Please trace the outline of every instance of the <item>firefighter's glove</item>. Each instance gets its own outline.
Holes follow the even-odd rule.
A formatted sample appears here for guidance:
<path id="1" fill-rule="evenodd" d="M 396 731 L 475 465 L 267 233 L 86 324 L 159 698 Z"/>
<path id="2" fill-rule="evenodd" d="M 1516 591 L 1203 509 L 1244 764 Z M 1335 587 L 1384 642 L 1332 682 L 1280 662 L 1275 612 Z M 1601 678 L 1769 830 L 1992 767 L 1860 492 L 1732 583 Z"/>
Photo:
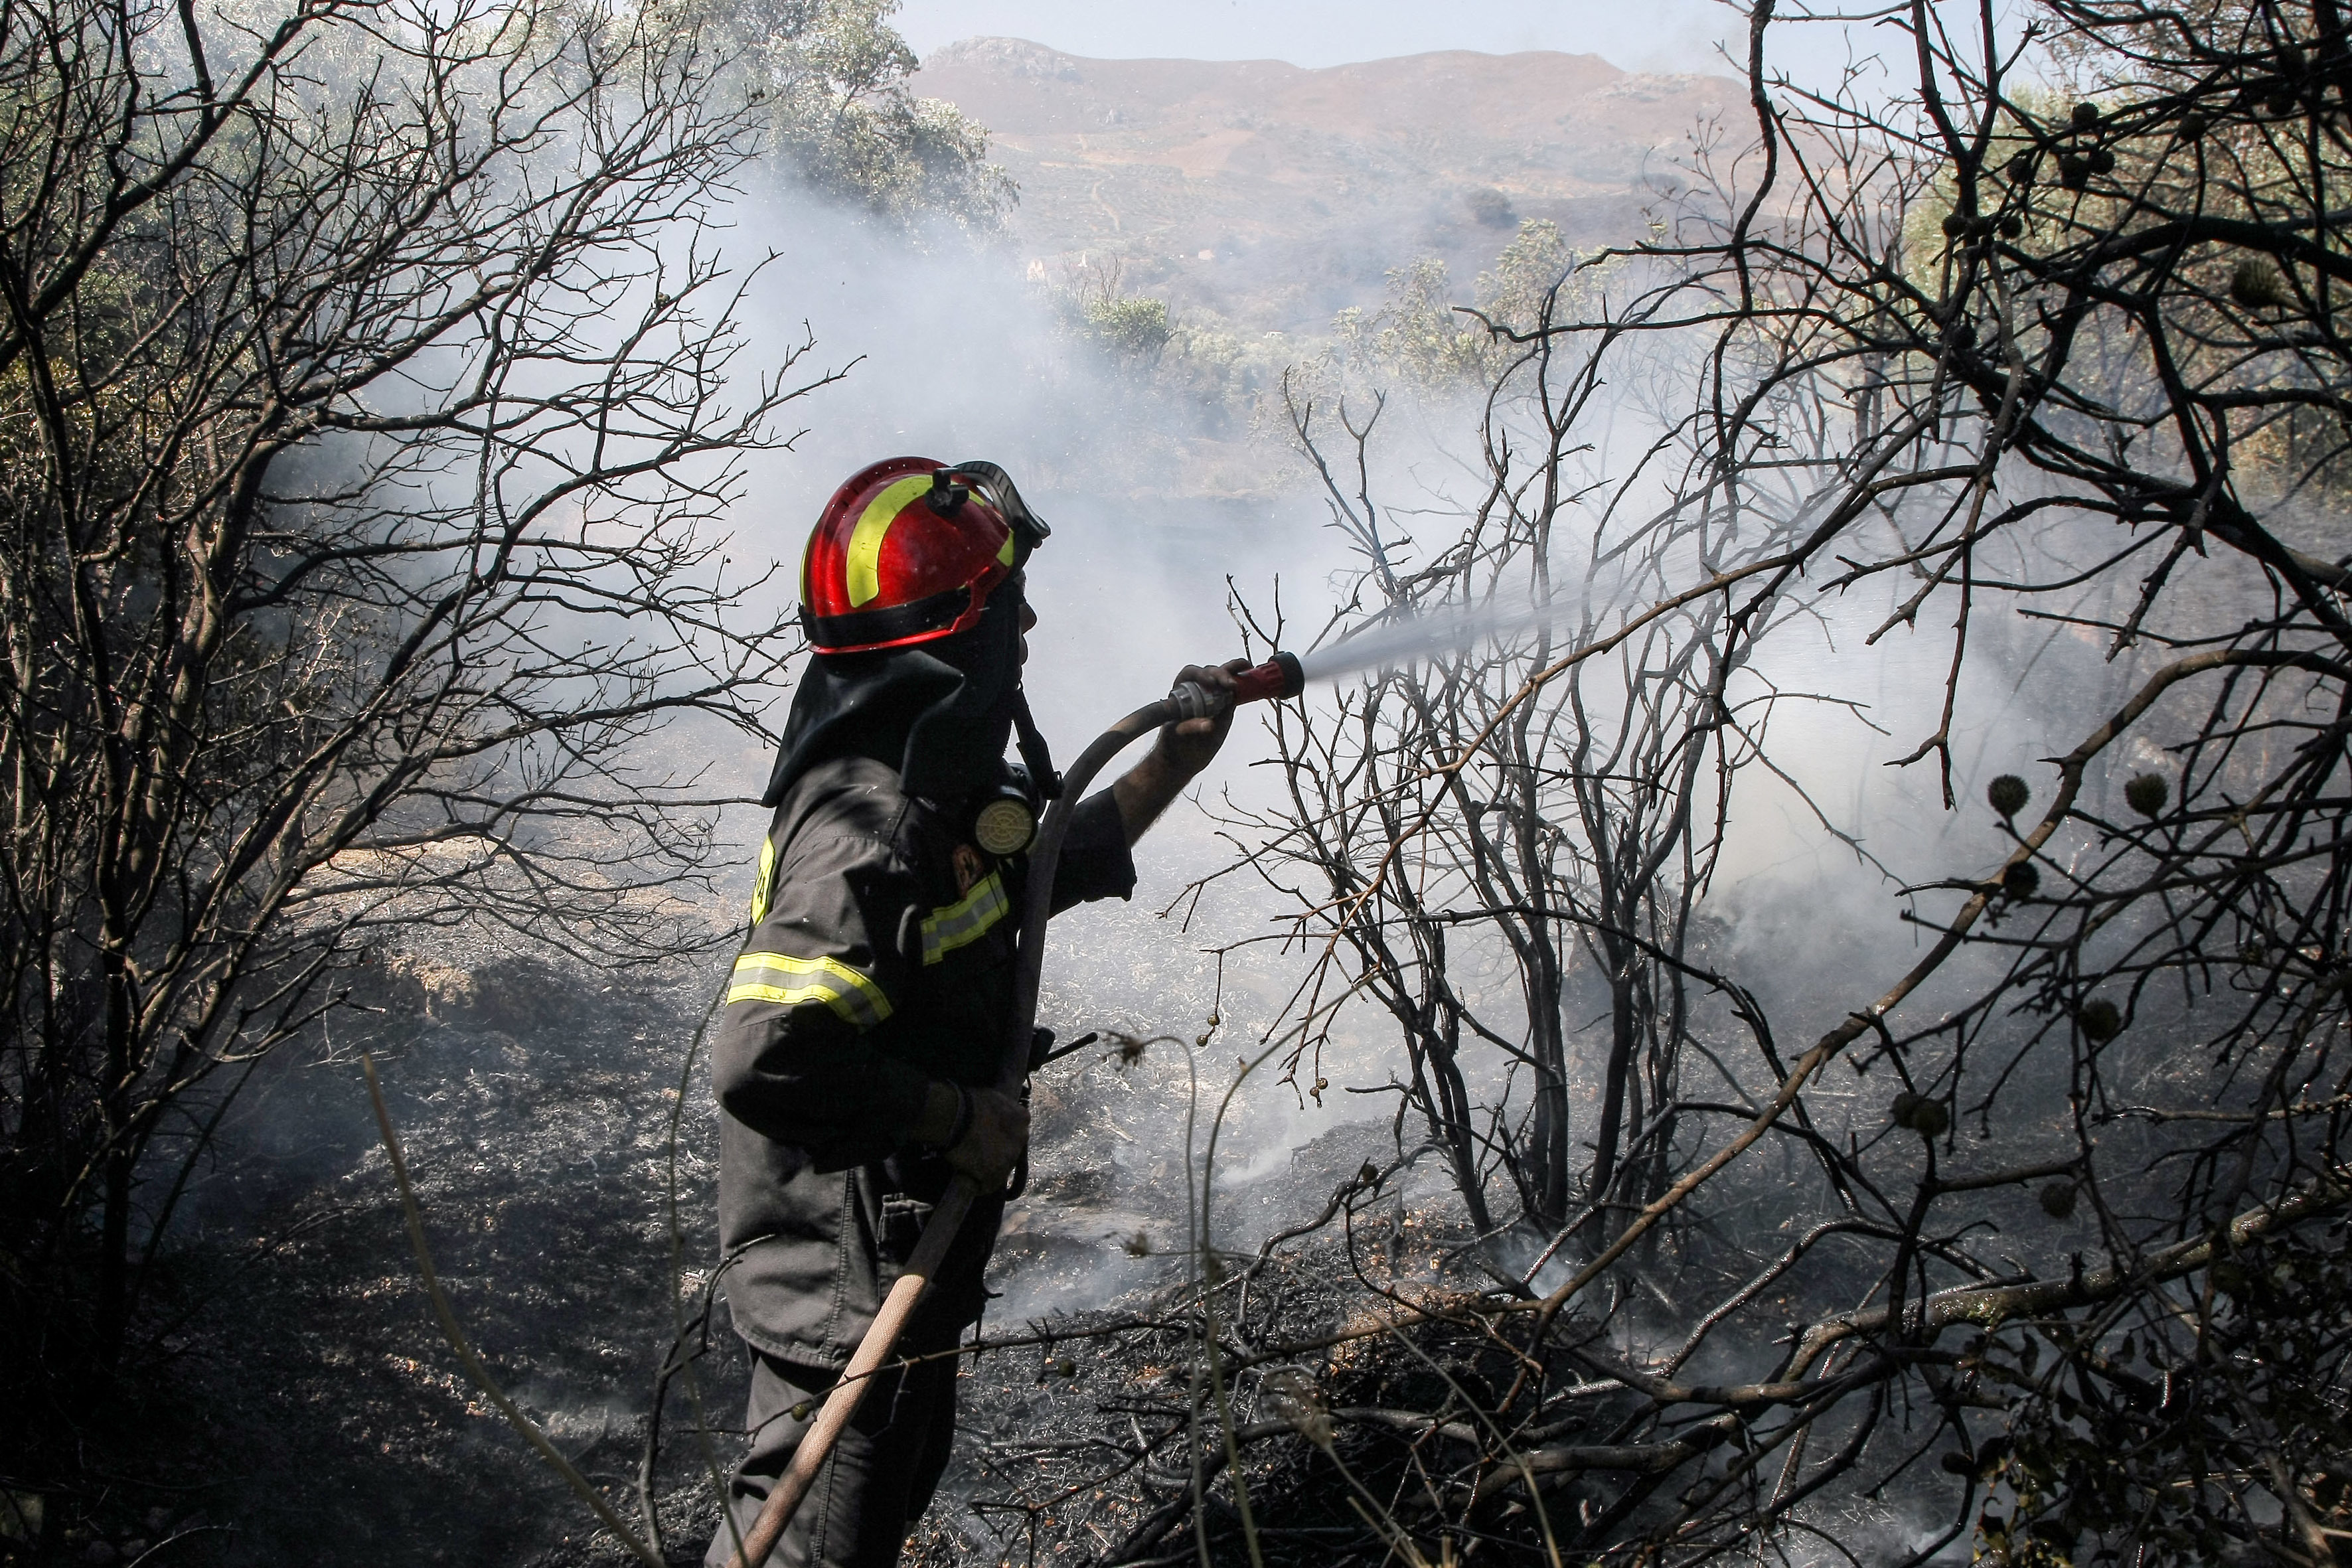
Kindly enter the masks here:
<path id="1" fill-rule="evenodd" d="M 944 1151 L 944 1159 L 953 1170 L 971 1180 L 983 1195 L 1000 1193 L 1025 1152 L 1030 1122 L 1028 1109 L 1021 1100 L 990 1089 L 966 1089 L 971 1102 L 971 1124 L 962 1139 Z"/>
<path id="2" fill-rule="evenodd" d="M 1188 780 L 1204 770 L 1217 754 L 1233 722 L 1234 709 L 1229 700 L 1216 717 L 1181 721 L 1161 727 L 1155 747 L 1167 767 Z M 1235 673 L 1248 667 L 1248 659 L 1236 658 L 1218 667 L 1187 666 L 1177 673 L 1175 683 L 1192 682 L 1230 696 Z"/>

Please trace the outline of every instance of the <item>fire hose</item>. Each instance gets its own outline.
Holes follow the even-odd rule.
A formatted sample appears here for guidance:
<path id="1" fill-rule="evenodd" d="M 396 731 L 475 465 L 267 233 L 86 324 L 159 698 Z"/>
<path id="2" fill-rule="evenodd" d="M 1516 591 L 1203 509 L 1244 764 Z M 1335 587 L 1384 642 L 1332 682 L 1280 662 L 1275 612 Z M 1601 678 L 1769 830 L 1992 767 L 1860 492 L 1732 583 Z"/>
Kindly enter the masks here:
<path id="1" fill-rule="evenodd" d="M 1304 672 L 1296 656 L 1278 652 L 1265 663 L 1236 673 L 1230 695 L 1193 682 L 1180 683 L 1166 698 L 1138 709 L 1103 732 L 1065 773 L 1063 792 L 1047 806 L 1029 857 L 1016 959 L 1013 1007 L 995 1088 L 1007 1095 L 1017 1094 L 1028 1068 L 1055 874 L 1074 805 L 1103 766 L 1133 742 L 1170 722 L 1221 716 L 1231 705 L 1297 696 L 1304 688 Z M 730 1562 L 730 1568 L 762 1568 L 913 1314 L 979 1193 L 968 1177 L 957 1174 L 936 1205 L 916 1247 L 865 1335 Z"/>

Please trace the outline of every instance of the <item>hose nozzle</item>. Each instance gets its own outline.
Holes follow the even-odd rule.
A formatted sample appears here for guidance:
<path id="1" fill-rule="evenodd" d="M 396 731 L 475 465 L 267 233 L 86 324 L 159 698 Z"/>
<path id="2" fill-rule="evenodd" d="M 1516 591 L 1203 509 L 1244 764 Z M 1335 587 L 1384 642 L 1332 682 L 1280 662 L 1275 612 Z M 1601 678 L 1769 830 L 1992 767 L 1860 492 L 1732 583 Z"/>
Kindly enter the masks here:
<path id="1" fill-rule="evenodd" d="M 1286 699 L 1298 696 L 1306 687 L 1303 668 L 1296 655 L 1278 651 L 1266 663 L 1235 673 L 1231 695 L 1189 681 L 1180 683 L 1171 691 L 1168 700 L 1179 720 L 1218 717 L 1230 706 L 1270 699 Z"/>

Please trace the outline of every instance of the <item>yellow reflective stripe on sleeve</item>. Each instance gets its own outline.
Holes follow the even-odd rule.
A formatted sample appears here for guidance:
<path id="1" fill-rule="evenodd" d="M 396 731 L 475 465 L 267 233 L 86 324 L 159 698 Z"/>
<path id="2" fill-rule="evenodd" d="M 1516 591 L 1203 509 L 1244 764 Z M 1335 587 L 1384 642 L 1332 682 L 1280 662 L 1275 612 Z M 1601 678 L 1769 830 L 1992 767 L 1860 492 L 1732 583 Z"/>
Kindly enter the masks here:
<path id="1" fill-rule="evenodd" d="M 820 1001 L 858 1030 L 868 1029 L 890 1016 L 892 1008 L 886 995 L 871 979 L 831 958 L 804 959 L 777 952 L 746 952 L 735 962 L 727 1004 L 751 1001 L 791 1006 Z"/>
<path id="2" fill-rule="evenodd" d="M 930 474 L 904 478 L 885 488 L 865 509 L 851 533 L 846 551 L 845 586 L 852 608 L 865 605 L 879 595 L 878 560 L 885 535 L 902 510 L 915 499 L 929 492 L 934 483 Z"/>
<path id="3" fill-rule="evenodd" d="M 922 963 L 927 965 L 937 963 L 948 953 L 980 938 L 1010 911 L 1010 902 L 998 872 L 992 872 L 956 903 L 935 910 L 921 921 Z"/>
<path id="4" fill-rule="evenodd" d="M 772 838 L 763 837 L 761 846 L 758 872 L 751 903 L 751 922 L 755 927 L 764 919 L 772 891 L 776 851 Z"/>

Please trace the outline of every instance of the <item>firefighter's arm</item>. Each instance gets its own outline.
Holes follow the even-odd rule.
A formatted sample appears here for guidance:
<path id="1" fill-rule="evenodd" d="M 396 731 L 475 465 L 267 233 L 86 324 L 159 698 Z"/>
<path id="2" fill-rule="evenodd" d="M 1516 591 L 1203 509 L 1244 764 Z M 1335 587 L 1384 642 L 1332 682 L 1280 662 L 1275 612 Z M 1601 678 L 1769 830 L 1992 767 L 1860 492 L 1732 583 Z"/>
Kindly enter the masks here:
<path id="1" fill-rule="evenodd" d="M 851 831 L 812 836 L 793 847 L 789 865 L 766 855 L 754 900 L 752 932 L 733 967 L 713 1051 L 714 1085 L 727 1112 L 769 1140 L 803 1149 L 820 1169 L 838 1169 L 878 1160 L 910 1143 L 940 1147 L 951 1164 L 988 1189 L 1002 1184 L 1025 1143 L 1027 1110 L 1010 1097 L 936 1080 L 872 1042 L 913 979 L 903 931 L 920 912 L 919 883 L 880 835 Z"/>
<path id="2" fill-rule="evenodd" d="M 903 911 L 918 897 L 914 879 L 892 852 L 887 838 L 851 818 L 797 834 L 781 865 L 772 840 L 763 852 L 749 939 L 733 965 L 713 1047 L 714 1088 L 728 1113 L 765 1138 L 803 1150 L 821 1169 L 835 1169 L 878 1160 L 911 1141 L 930 1103 L 929 1076 L 874 1043 L 874 1033 L 887 1025 L 910 980 L 897 940 Z"/>

